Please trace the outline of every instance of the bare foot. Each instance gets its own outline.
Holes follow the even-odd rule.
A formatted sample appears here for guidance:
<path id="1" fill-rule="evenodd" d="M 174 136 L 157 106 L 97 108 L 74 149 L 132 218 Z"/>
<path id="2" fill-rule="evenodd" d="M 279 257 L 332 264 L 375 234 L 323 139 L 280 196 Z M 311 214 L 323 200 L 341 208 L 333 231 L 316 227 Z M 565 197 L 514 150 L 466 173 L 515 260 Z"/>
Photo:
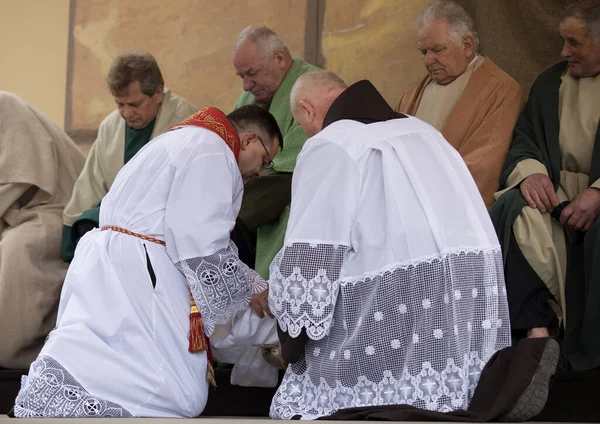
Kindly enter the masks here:
<path id="1" fill-rule="evenodd" d="M 276 368 L 281 369 L 286 369 L 288 365 L 286 361 L 280 356 L 281 349 L 280 345 L 276 344 L 263 344 L 258 346 L 260 346 L 262 351 L 262 355 L 265 361 L 270 365 Z"/>
<path id="2" fill-rule="evenodd" d="M 527 334 L 527 338 L 543 338 L 550 337 L 550 335 L 547 328 L 543 327 L 540 327 L 536 328 L 532 328 L 528 330 Z"/>

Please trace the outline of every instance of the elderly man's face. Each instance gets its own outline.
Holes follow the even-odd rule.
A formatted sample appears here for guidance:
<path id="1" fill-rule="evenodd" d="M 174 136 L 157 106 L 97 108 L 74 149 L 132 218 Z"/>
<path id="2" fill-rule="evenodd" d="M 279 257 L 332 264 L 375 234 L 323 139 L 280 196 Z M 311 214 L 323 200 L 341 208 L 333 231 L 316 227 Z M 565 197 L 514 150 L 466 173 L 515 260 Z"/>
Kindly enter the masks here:
<path id="1" fill-rule="evenodd" d="M 474 45 L 472 37 L 464 37 L 459 46 L 452 36 L 449 25 L 445 19 L 433 20 L 425 24 L 418 34 L 418 49 L 423 54 L 425 66 L 433 80 L 442 85 L 448 84 L 452 82 L 464 72 L 475 54 Z"/>
<path id="2" fill-rule="evenodd" d="M 573 17 L 568 17 L 561 22 L 560 27 L 560 34 L 564 41 L 564 45 L 561 54 L 568 62 L 569 72 L 573 77 L 592 77 L 600 74 L 600 43 L 594 44 L 592 37 L 588 34 L 587 27 L 580 19 Z"/>
<path id="3" fill-rule="evenodd" d="M 130 127 L 137 129 L 142 129 L 149 125 L 156 117 L 163 99 L 163 87 L 159 86 L 157 92 L 150 96 L 142 92 L 140 81 L 133 81 L 120 96 L 114 96 L 120 114 Z"/>
<path id="4" fill-rule="evenodd" d="M 277 52 L 273 57 L 266 57 L 263 51 L 253 42 L 246 40 L 233 52 L 233 64 L 236 70 L 236 74 L 242 79 L 244 91 L 249 91 L 254 95 L 258 103 L 267 103 L 271 101 L 282 82 L 285 75 L 285 61 L 284 56 L 281 52 Z"/>

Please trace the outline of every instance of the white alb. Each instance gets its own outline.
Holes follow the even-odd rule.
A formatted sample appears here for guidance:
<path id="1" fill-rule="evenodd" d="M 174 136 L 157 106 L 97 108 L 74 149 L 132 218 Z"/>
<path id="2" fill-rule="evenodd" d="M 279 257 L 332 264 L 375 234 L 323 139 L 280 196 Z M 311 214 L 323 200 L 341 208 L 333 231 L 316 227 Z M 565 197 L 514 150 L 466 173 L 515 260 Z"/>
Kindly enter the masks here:
<path id="1" fill-rule="evenodd" d="M 310 337 L 301 360 L 290 365 L 272 403 L 270 417 L 285 419 L 298 415 L 307 420 L 329 415 L 342 408 L 402 403 L 441 412 L 467 408 L 485 364 L 496 351 L 510 345 L 510 330 L 500 247 L 492 224 L 476 186 L 461 157 L 434 128 L 413 117 L 366 125 L 351 120 L 336 121 L 306 143 L 299 157 L 293 179 L 292 205 L 285 245 L 270 267 L 270 305 L 282 328 L 295 338 L 303 331 Z"/>
<path id="2" fill-rule="evenodd" d="M 51 333 L 37 360 L 31 367 L 16 401 L 15 412 L 17 416 L 69 417 L 76 416 L 195 417 L 203 411 L 208 396 L 206 352 L 195 354 L 188 353 L 190 291 L 199 307 L 215 358 L 235 365 L 232 371 L 232 384 L 275 386 L 278 372 L 264 361 L 256 344 L 277 342 L 275 321 L 268 318 L 260 319 L 248 306 L 252 294 L 267 288 L 257 275 L 238 260 L 236 248 L 229 240 L 241 204 L 243 183 L 234 155 L 219 136 L 203 128 L 187 127 L 161 135 L 147 144 L 119 173 L 102 203 L 99 225 L 117 227 L 165 241 L 165 246 L 115 231 L 93 230 L 80 239 L 62 290 L 56 328 Z M 153 270 L 157 280 L 153 284 L 149 267 Z"/>

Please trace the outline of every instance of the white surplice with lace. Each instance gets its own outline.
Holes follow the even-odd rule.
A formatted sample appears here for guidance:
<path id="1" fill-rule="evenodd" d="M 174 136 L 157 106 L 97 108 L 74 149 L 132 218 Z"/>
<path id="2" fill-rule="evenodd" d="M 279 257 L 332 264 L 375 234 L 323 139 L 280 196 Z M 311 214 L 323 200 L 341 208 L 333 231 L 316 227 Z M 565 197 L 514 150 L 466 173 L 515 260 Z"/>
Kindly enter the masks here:
<path id="1" fill-rule="evenodd" d="M 378 405 L 405 404 L 441 412 L 467 408 L 484 365 L 495 352 L 510 345 L 510 327 L 500 247 L 485 206 L 463 159 L 432 126 L 411 117 L 366 125 L 350 120 L 336 121 L 306 143 L 299 157 L 293 179 L 291 212 L 284 247 L 271 265 L 269 303 L 282 328 L 295 338 L 304 330 L 309 336 L 302 359 L 290 365 L 272 403 L 270 414 L 273 418 L 287 419 L 299 415 L 306 420 L 329 415 L 342 408 Z"/>
<path id="2" fill-rule="evenodd" d="M 56 326 L 23 382 L 15 407 L 15 415 L 22 417 L 134 416 L 161 417 L 195 417 L 204 409 L 208 396 L 207 353 L 190 354 L 188 350 L 190 291 L 199 307 L 215 358 L 235 364 L 232 373 L 232 384 L 264 386 L 275 386 L 278 372 L 264 361 L 256 344 L 277 342 L 275 321 L 268 318 L 261 319 L 248 307 L 252 294 L 266 289 L 266 283 L 239 260 L 230 236 L 241 204 L 243 183 L 234 155 L 222 139 L 210 131 L 195 127 L 186 127 L 165 134 L 150 142 L 120 171 L 108 194 L 102 201 L 100 225 L 117 227 L 165 241 L 165 246 L 119 232 L 94 230 L 84 236 L 79 243 L 63 287 Z M 156 275 L 155 287 L 151 279 L 148 262 Z"/>

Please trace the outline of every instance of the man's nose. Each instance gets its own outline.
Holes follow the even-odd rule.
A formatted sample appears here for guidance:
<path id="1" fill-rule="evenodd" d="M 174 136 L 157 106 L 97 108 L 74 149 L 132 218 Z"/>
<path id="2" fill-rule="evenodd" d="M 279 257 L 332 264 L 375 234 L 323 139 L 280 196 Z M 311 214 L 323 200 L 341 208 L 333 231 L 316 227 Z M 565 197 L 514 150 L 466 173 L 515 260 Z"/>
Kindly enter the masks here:
<path id="1" fill-rule="evenodd" d="M 571 57 L 572 55 L 573 54 L 571 49 L 567 42 L 564 42 L 563 48 L 561 52 L 561 56 L 565 58 Z"/>
<path id="2" fill-rule="evenodd" d="M 243 80 L 243 90 L 245 91 L 249 91 L 253 88 L 254 84 L 253 80 L 252 79 L 248 77 L 244 77 Z"/>
<path id="3" fill-rule="evenodd" d="M 123 109 L 123 114 L 126 118 L 130 118 L 134 116 L 134 110 L 132 107 L 125 105 Z"/>
<path id="4" fill-rule="evenodd" d="M 432 53 L 431 52 L 427 52 L 424 56 L 424 63 L 427 67 L 435 62 L 435 58 L 434 58 Z"/>

